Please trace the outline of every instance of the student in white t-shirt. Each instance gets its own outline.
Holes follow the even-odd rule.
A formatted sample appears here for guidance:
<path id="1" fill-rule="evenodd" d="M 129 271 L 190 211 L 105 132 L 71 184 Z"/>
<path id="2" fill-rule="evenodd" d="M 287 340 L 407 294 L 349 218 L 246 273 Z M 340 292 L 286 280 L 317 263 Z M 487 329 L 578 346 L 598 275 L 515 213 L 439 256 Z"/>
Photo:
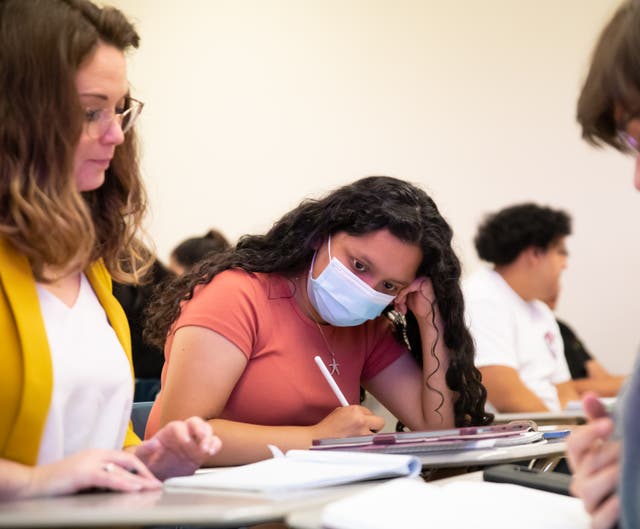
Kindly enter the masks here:
<path id="1" fill-rule="evenodd" d="M 562 409 L 567 402 L 578 398 L 572 382 L 564 354 L 562 338 L 554 315 L 547 305 L 539 300 L 558 292 L 560 275 L 566 266 L 567 256 L 565 239 L 571 232 L 570 217 L 564 212 L 528 203 L 509 207 L 487 217 L 480 227 L 475 239 L 475 245 L 481 259 L 493 264 L 493 269 L 481 268 L 463 283 L 466 308 L 466 318 L 476 345 L 476 365 L 482 373 L 482 379 L 488 393 L 488 401 L 498 412 L 555 411 Z"/>

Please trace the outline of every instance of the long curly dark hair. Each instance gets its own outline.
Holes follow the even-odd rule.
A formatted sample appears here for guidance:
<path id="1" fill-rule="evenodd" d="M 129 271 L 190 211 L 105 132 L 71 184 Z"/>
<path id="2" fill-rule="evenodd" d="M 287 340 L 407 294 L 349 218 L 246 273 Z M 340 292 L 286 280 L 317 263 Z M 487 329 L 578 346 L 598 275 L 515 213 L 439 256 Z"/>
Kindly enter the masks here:
<path id="1" fill-rule="evenodd" d="M 237 268 L 252 272 L 275 273 L 291 278 L 307 271 L 317 246 L 329 236 L 341 231 L 356 236 L 385 229 L 404 242 L 417 245 L 422 249 L 423 258 L 416 274 L 431 277 L 444 328 L 439 334 L 450 351 L 449 367 L 446 376 L 447 386 L 458 395 L 454 407 L 456 424 L 460 426 L 490 423 L 492 416 L 485 413 L 486 390 L 481 383 L 481 375 L 474 365 L 474 345 L 464 321 L 464 304 L 459 282 L 461 273 L 460 263 L 451 246 L 452 230 L 439 212 L 434 202 L 424 191 L 405 181 L 390 177 L 378 176 L 365 178 L 335 190 L 320 200 L 306 200 L 282 218 L 264 235 L 247 235 L 241 238 L 235 248 L 206 260 L 194 271 L 164 286 L 149 309 L 145 338 L 162 347 L 173 322 L 179 317 L 181 303 L 192 298 L 196 286 L 210 282 L 215 275 L 227 269 Z M 395 326 L 404 326 L 397 334 L 407 339 L 413 355 L 421 364 L 423 352 L 415 318 L 410 313 L 407 318 L 391 318 Z"/>

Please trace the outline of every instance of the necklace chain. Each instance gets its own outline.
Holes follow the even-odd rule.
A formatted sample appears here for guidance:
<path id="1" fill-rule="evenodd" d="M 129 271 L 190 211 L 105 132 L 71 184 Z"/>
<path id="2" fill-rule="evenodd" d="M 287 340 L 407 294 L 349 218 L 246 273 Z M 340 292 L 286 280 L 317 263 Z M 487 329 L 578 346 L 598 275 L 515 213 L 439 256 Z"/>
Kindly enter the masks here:
<path id="1" fill-rule="evenodd" d="M 331 356 L 331 363 L 329 364 L 330 374 L 333 375 L 339 375 L 340 373 L 339 368 L 339 364 L 336 359 L 335 355 L 332 349 L 331 349 L 319 323 L 314 319 L 314 321 L 321 335 L 326 347 L 329 352 Z"/>
<path id="2" fill-rule="evenodd" d="M 328 341 L 324 334 L 320 325 L 317 320 L 313 316 L 313 311 L 311 307 L 310 301 L 306 299 L 303 294 L 303 298 L 308 303 L 309 316 L 315 324 L 331 357 L 331 361 L 329 365 L 330 372 L 331 376 L 340 374 L 339 368 L 339 364 L 336 359 L 335 355 L 333 351 L 329 345 Z M 300 280 L 298 276 L 295 276 L 296 284 L 299 284 Z"/>

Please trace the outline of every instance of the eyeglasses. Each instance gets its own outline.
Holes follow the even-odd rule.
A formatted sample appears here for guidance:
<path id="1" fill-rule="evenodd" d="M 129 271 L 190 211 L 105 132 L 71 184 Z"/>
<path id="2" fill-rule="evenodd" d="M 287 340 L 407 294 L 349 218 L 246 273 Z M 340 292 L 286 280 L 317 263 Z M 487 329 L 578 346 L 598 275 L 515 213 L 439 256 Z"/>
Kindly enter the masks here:
<path id="1" fill-rule="evenodd" d="M 131 129 L 142 111 L 144 103 L 128 96 L 124 108 L 108 109 L 103 108 L 95 109 L 85 109 L 85 130 L 89 136 L 95 139 L 101 138 L 108 130 L 115 119 L 117 120 L 124 134 Z"/>
<path id="2" fill-rule="evenodd" d="M 617 137 L 623 147 L 633 153 L 640 154 L 640 142 L 633 135 L 629 134 L 626 130 L 628 126 L 631 121 L 640 117 L 640 112 L 634 112 L 625 118 L 623 122 L 617 127 Z"/>
<path id="3" fill-rule="evenodd" d="M 640 154 L 640 146 L 638 140 L 623 130 L 617 130 L 617 136 L 619 140 L 626 149 L 637 154 Z"/>

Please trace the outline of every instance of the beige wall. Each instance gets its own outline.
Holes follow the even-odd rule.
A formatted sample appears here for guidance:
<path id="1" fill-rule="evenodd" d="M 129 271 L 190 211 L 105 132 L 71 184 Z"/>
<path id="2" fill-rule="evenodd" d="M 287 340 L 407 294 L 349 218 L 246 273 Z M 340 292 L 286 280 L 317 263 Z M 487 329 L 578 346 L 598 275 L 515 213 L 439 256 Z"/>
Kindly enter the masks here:
<path id="1" fill-rule="evenodd" d="M 640 338 L 636 330 L 640 288 L 639 196 L 632 189 L 632 161 L 614 152 L 591 149 L 581 141 L 574 119 L 575 101 L 597 32 L 619 2 L 615 0 L 466 0 L 455 2 L 439 0 L 182 0 L 118 0 L 113 2 L 138 21 L 143 47 L 131 57 L 130 72 L 134 95 L 147 102 L 140 127 L 144 143 L 144 169 L 151 197 L 150 234 L 164 259 L 178 241 L 215 225 L 234 238 L 243 233 L 261 231 L 300 200 L 368 174 L 391 174 L 419 183 L 430 192 L 456 230 L 456 243 L 468 274 L 478 264 L 471 241 L 477 223 L 484 213 L 518 201 L 531 200 L 567 209 L 575 219 L 575 234 L 569 242 L 571 256 L 558 313 L 571 323 L 605 365 L 618 373 L 629 369 Z"/>

